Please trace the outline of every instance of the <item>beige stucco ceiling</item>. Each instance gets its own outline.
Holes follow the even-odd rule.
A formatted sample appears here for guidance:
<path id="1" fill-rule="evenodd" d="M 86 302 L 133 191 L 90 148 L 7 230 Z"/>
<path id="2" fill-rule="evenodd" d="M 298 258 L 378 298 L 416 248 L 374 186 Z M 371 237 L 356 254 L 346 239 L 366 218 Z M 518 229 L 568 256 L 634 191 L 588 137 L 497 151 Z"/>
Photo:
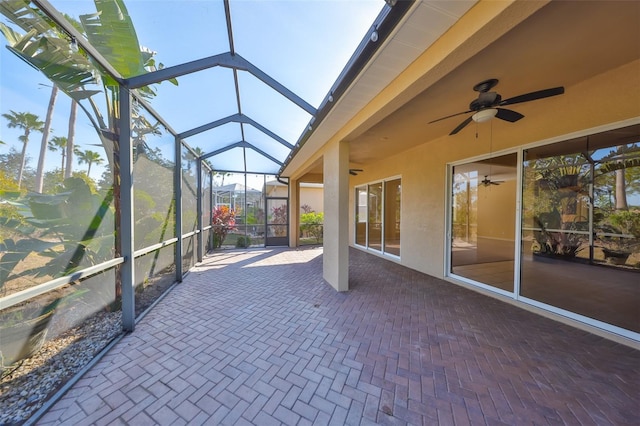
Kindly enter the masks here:
<path id="1" fill-rule="evenodd" d="M 369 112 L 367 118 L 350 127 L 340 138 L 350 142 L 350 162 L 354 165 L 370 163 L 386 158 L 396 153 L 445 136 L 467 116 L 463 115 L 431 124 L 426 123 L 440 117 L 468 110 L 470 102 L 478 96 L 471 88 L 477 83 L 488 78 L 496 78 L 501 81 L 493 90 L 501 94 L 503 99 L 529 92 L 557 86 L 571 87 L 594 76 L 636 60 L 640 57 L 640 2 L 600 2 L 564 2 L 538 3 L 534 5 L 512 4 L 462 43 L 468 47 L 453 50 L 435 66 L 425 67 L 425 72 L 411 84 Z M 531 120 L 545 108 L 553 108 L 554 97 L 516 105 L 510 108 L 525 115 L 524 120 Z M 382 54 L 375 58 L 375 65 L 366 69 L 365 73 L 379 74 L 394 62 L 394 55 Z M 304 170 L 308 173 L 321 173 L 321 158 L 302 151 L 303 156 L 308 156 Z M 413 28 L 421 27 L 428 14 L 413 13 L 402 25 Z M 475 4 L 459 22 L 472 15 L 475 9 L 484 6 L 480 3 Z M 331 133 L 339 134 L 336 129 L 328 127 L 329 132 L 319 133 L 327 141 Z M 513 123 L 496 120 L 495 126 L 516 126 L 521 122 Z M 492 32 L 497 37 L 487 46 L 481 46 Z M 465 129 L 451 139 L 464 137 L 471 129 Z M 473 53 L 474 38 L 477 38 L 477 52 Z M 394 49 L 394 39 L 384 49 Z M 531 9 L 516 16 L 526 6 Z M 343 102 L 349 102 L 349 92 Z M 362 75 L 370 80 L 377 77 Z M 319 149 L 320 142 L 315 146 L 309 148 Z M 342 115 L 343 122 L 350 118 Z M 517 25 L 510 28 L 515 20 Z"/>

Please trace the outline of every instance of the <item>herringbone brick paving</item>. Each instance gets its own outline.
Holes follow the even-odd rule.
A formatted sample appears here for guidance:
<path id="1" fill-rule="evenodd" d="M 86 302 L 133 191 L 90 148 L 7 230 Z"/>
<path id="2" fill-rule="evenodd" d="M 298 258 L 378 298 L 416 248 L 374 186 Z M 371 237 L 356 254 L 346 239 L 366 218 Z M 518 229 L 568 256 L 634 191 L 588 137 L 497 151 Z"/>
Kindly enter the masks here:
<path id="1" fill-rule="evenodd" d="M 198 266 L 127 335 L 95 366 L 40 420 L 39 424 L 127 424 L 136 425 L 229 424 L 240 425 L 383 424 L 504 425 L 525 424 L 639 424 L 640 360 L 639 352 L 354 249 L 350 251 L 350 292 L 338 293 L 322 280 L 322 248 L 302 249 L 269 249 L 215 253 Z"/>

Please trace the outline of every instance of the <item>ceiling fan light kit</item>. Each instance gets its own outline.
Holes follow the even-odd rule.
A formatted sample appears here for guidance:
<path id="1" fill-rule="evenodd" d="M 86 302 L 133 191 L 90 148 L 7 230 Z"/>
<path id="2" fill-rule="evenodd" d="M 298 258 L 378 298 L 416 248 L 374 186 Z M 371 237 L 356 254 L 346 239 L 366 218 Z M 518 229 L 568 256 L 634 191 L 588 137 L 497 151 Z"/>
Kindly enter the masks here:
<path id="1" fill-rule="evenodd" d="M 523 118 L 523 115 L 515 111 L 501 107 L 540 99 L 563 94 L 565 89 L 562 86 L 541 90 L 520 95 L 503 100 L 501 95 L 496 92 L 489 91 L 500 82 L 496 79 L 488 79 L 477 84 L 473 87 L 474 91 L 479 92 L 478 97 L 471 102 L 469 106 L 469 110 L 439 118 L 428 123 L 429 124 L 463 114 L 473 113 L 473 115 L 467 118 L 450 132 L 449 136 L 457 133 L 473 121 L 479 123 L 488 121 L 495 117 L 499 119 L 513 123 Z"/>
<path id="2" fill-rule="evenodd" d="M 490 108 L 488 109 L 480 110 L 472 116 L 473 121 L 477 123 L 482 123 L 490 120 L 496 116 L 498 112 L 498 110 L 494 108 Z"/>

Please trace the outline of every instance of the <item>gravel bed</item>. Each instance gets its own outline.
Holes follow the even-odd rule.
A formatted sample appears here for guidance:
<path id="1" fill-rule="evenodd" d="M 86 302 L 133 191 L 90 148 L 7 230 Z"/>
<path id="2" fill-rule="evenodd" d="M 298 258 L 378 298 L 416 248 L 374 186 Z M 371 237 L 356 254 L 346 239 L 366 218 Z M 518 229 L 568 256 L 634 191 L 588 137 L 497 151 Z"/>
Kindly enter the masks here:
<path id="1" fill-rule="evenodd" d="M 44 344 L 43 348 L 32 357 L 3 370 L 0 382 L 0 425 L 18 425 L 23 423 L 36 411 L 63 385 L 94 358 L 106 345 L 122 332 L 121 312 L 99 312 L 86 320 L 78 326 L 70 329 Z"/>

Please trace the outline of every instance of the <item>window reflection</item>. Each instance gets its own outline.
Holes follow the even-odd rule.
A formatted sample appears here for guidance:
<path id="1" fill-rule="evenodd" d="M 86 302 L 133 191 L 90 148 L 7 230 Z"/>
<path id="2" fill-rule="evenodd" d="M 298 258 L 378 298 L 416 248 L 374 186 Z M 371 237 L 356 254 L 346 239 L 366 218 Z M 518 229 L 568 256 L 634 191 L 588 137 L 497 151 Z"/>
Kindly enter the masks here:
<path id="1" fill-rule="evenodd" d="M 399 178 L 394 180 L 385 182 L 385 221 L 384 230 L 385 234 L 384 243 L 384 251 L 393 255 L 400 256 L 400 234 L 401 208 L 400 204 L 401 198 L 401 182 Z"/>
<path id="2" fill-rule="evenodd" d="M 369 248 L 381 251 L 382 249 L 382 223 L 383 219 L 382 212 L 382 183 L 370 184 L 368 190 L 368 242 Z"/>
<path id="3" fill-rule="evenodd" d="M 400 256 L 401 242 L 400 238 L 401 220 L 401 178 L 379 182 L 356 188 L 355 193 L 356 200 L 355 207 L 355 244 L 396 256 Z"/>
<path id="4" fill-rule="evenodd" d="M 367 192 L 365 187 L 356 188 L 356 198 L 357 202 L 356 207 L 356 244 L 366 246 L 366 242 L 367 210 Z"/>
<path id="5" fill-rule="evenodd" d="M 522 248 L 521 295 L 605 322 L 635 331 L 640 331 L 637 308 L 639 292 L 637 285 L 640 264 L 640 125 L 625 128 L 524 151 L 522 219 Z"/>
<path id="6" fill-rule="evenodd" d="M 517 154 L 511 154 L 453 167 L 452 211 L 451 215 L 452 230 L 451 273 L 508 291 L 513 292 L 515 237 L 516 187 L 516 174 Z"/>

